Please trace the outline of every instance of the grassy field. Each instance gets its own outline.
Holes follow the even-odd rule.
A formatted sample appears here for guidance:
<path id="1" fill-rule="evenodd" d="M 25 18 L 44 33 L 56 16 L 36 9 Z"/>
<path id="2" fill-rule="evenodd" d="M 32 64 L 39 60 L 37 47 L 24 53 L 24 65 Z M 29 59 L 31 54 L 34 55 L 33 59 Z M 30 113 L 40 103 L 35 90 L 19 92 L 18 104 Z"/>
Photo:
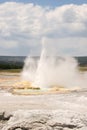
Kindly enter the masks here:
<path id="1" fill-rule="evenodd" d="M 0 72 L 6 72 L 15 73 L 19 73 L 23 70 L 21 69 L 1 69 Z"/>
<path id="2" fill-rule="evenodd" d="M 83 67 L 80 66 L 79 69 L 81 71 L 87 71 L 87 66 Z"/>

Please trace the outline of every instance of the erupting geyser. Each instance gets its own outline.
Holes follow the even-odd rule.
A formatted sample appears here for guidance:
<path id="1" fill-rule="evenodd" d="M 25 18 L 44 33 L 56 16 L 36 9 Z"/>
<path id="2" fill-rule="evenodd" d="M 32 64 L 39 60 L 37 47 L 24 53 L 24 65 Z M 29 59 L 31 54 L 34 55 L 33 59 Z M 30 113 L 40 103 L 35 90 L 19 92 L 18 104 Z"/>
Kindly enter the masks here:
<path id="1" fill-rule="evenodd" d="M 75 58 L 69 57 L 61 57 L 53 55 L 51 54 L 53 53 L 48 53 L 48 51 L 46 47 L 44 45 L 41 54 L 40 59 L 36 60 L 35 58 L 29 57 L 26 58 L 25 63 L 22 74 L 22 77 L 23 79 L 28 81 L 31 82 L 32 86 L 35 87 L 45 88 L 56 87 L 63 87 L 70 88 L 77 87 L 75 88 L 81 87 L 85 87 L 86 81 L 83 73 L 78 70 L 78 63 Z"/>

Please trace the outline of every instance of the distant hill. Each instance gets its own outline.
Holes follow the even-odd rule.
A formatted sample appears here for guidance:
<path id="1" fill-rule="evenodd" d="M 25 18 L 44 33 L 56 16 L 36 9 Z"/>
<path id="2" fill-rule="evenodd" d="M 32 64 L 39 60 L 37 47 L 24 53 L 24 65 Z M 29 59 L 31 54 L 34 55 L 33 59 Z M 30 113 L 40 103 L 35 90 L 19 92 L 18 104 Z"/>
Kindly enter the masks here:
<path id="1" fill-rule="evenodd" d="M 22 68 L 24 64 L 24 59 L 27 57 L 19 56 L 0 56 L 0 69 L 18 69 Z"/>
<path id="2" fill-rule="evenodd" d="M 24 56 L 0 56 L 0 69 L 18 69 L 23 68 L 25 58 L 27 57 Z M 83 57 L 75 57 L 78 61 L 80 66 L 87 66 L 87 56 Z M 39 59 L 39 56 L 37 56 L 32 58 L 35 58 L 35 60 Z"/>
<path id="3" fill-rule="evenodd" d="M 87 66 L 87 56 L 83 56 L 85 57 L 75 57 L 78 61 L 80 66 Z"/>

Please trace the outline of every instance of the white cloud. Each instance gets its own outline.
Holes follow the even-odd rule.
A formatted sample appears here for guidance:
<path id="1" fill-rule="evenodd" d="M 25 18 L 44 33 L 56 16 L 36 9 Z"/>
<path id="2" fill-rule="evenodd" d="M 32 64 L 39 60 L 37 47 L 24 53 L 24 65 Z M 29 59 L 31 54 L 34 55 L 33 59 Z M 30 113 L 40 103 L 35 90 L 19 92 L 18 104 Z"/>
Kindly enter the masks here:
<path id="1" fill-rule="evenodd" d="M 80 5 L 76 5 L 70 4 L 72 5 L 66 5 L 59 7 L 57 7 L 53 9 L 45 7 L 42 7 L 38 5 L 33 5 L 32 3 L 28 4 L 12 2 L 8 2 L 0 4 L 0 47 L 7 48 L 11 48 L 15 50 L 15 48 L 19 47 L 22 45 L 27 47 L 27 43 L 29 45 L 29 49 L 31 49 L 36 52 L 37 52 L 38 48 L 39 48 L 40 42 L 43 37 L 46 37 L 47 39 L 51 39 L 50 42 L 53 43 L 54 43 L 54 47 L 57 47 L 60 54 L 64 53 L 67 54 L 67 53 L 71 55 L 87 55 L 87 50 L 86 52 L 87 44 L 87 4 Z M 20 56 L 20 51 L 19 54 Z M 25 53 L 24 51 L 23 54 Z"/>
<path id="2" fill-rule="evenodd" d="M 51 46 L 57 55 L 74 55 L 72 56 L 81 55 L 79 56 L 83 55 L 87 55 L 87 38 L 79 37 L 67 37 L 63 38 L 54 38 L 56 39 L 50 38 L 45 38 L 45 42 L 47 46 L 48 49 L 50 45 L 51 45 Z"/>
<path id="3" fill-rule="evenodd" d="M 3 39 L 0 41 L 0 46 L 3 48 L 13 48 L 17 47 L 18 43 L 17 41 L 11 41 L 13 40 L 8 41 L 7 39 L 7 41 Z"/>

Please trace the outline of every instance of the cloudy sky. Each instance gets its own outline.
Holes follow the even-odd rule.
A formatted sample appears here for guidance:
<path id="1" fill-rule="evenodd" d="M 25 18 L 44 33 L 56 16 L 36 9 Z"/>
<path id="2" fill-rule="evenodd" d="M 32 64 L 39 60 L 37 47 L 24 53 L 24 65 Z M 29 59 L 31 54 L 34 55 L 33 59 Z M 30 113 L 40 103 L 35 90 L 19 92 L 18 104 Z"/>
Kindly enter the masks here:
<path id="1" fill-rule="evenodd" d="M 17 55 L 21 56 L 30 54 L 31 55 L 39 55 L 40 53 L 43 41 L 47 45 L 48 49 L 51 45 L 57 51 L 59 55 L 83 56 L 87 56 L 87 0 L 0 0 L 0 55 Z"/>

